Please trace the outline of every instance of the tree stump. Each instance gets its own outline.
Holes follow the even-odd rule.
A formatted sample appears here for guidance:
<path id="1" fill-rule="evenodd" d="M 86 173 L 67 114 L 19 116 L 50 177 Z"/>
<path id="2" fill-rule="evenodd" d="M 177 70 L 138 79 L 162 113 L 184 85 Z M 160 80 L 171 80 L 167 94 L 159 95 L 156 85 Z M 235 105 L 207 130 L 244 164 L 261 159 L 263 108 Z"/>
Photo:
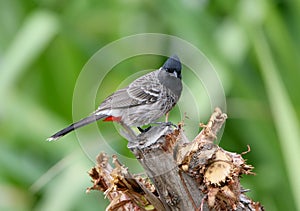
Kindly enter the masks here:
<path id="1" fill-rule="evenodd" d="M 249 146 L 247 152 L 240 154 L 228 152 L 213 143 L 217 135 L 228 117 L 217 107 L 206 125 L 201 124 L 202 130 L 191 143 L 185 136 L 183 130 L 183 124 L 179 124 L 175 129 L 171 123 L 163 123 L 148 130 L 136 136 L 127 127 L 124 135 L 128 140 L 128 146 L 144 169 L 147 177 L 136 176 L 131 174 L 126 167 L 119 162 L 116 156 L 113 156 L 113 167 L 108 163 L 109 157 L 104 153 L 100 153 L 97 159 L 97 166 L 88 171 L 94 185 L 86 190 L 99 190 L 105 193 L 106 197 L 110 200 L 110 204 L 106 210 L 165 210 L 169 211 L 178 210 L 188 211 L 195 210 L 264 210 L 259 202 L 254 202 L 244 194 L 248 190 L 244 190 L 240 184 L 240 177 L 244 174 L 254 174 L 252 171 L 253 167 L 245 162 L 241 155 L 250 151 Z"/>

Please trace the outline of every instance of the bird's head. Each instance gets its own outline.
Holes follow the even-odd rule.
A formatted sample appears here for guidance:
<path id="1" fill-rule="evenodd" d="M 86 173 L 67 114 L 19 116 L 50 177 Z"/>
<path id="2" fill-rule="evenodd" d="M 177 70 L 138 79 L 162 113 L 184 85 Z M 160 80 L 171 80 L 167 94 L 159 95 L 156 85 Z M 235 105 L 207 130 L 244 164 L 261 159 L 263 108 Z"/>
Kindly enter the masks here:
<path id="1" fill-rule="evenodd" d="M 182 66 L 180 60 L 177 55 L 173 54 L 175 55 L 173 55 L 167 59 L 167 61 L 163 64 L 162 69 L 163 69 L 169 73 L 171 75 L 177 78 L 181 79 L 182 75 L 181 77 L 181 70 Z"/>

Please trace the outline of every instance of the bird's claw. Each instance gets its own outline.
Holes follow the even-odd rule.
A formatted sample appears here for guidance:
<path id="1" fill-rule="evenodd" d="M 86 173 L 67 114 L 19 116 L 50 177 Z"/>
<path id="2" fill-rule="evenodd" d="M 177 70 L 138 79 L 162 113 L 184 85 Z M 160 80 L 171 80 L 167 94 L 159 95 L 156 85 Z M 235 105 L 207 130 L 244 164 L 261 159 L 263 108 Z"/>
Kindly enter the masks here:
<path id="1" fill-rule="evenodd" d="M 178 128 L 178 126 L 171 122 L 156 122 L 152 124 L 156 124 L 168 126 L 174 126 L 172 127 Z"/>

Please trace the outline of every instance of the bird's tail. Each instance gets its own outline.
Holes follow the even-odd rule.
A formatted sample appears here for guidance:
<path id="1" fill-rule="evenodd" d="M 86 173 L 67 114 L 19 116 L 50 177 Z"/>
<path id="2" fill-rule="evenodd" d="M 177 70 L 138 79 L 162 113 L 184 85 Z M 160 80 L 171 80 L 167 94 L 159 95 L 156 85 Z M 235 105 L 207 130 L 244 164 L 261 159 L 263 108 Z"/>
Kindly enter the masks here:
<path id="1" fill-rule="evenodd" d="M 92 114 L 92 115 L 82 119 L 82 120 L 79 121 L 74 123 L 67 127 L 59 131 L 47 139 L 49 141 L 57 140 L 58 139 L 72 131 L 76 129 L 84 126 L 91 123 L 104 118 L 108 116 L 106 115 L 96 115 Z"/>

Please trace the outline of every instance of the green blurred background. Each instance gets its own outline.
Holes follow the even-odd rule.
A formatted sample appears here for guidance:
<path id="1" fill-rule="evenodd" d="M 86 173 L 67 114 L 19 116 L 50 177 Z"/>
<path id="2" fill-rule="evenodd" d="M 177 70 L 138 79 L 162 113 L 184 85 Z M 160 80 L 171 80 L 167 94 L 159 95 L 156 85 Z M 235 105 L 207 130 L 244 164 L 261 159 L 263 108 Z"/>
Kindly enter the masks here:
<path id="1" fill-rule="evenodd" d="M 91 185 L 86 172 L 95 164 L 83 153 L 74 134 L 67 136 L 62 141 L 49 143 L 44 140 L 55 131 L 72 122 L 72 97 L 76 79 L 83 66 L 98 49 L 115 40 L 132 34 L 148 32 L 163 33 L 177 36 L 191 43 L 203 51 L 215 67 L 221 78 L 227 96 L 227 112 L 229 117 L 220 145 L 225 149 L 236 152 L 246 151 L 248 143 L 251 147 L 251 152 L 244 156 L 255 168 L 256 176 L 243 176 L 242 183 L 244 187 L 251 189 L 250 195 L 255 201 L 259 201 L 269 210 L 300 210 L 300 174 L 299 167 L 300 157 L 299 136 L 300 94 L 299 90 L 300 68 L 300 1 L 250 0 L 232 1 L 182 0 L 152 1 L 124 0 L 118 1 L 46 0 L 34 1 L 0 0 L 0 160 L 0 210 L 103 210 L 107 203 L 100 192 L 85 193 L 85 188 Z M 112 75 L 121 78 L 134 73 L 137 67 L 144 68 L 137 60 L 131 59 L 120 67 L 130 69 L 130 71 Z M 119 154 L 131 156 L 124 141 L 120 141 L 119 135 L 114 135 L 111 145 Z M 157 57 L 145 60 L 147 67 L 157 68 L 164 60 Z M 102 99 L 114 90 L 118 84 L 117 78 L 115 82 L 105 84 Z M 138 168 L 134 162 L 125 164 L 132 168 Z M 106 127 L 109 135 L 114 128 L 110 126 L 99 126 Z M 201 121 L 207 121 L 208 114 Z"/>

